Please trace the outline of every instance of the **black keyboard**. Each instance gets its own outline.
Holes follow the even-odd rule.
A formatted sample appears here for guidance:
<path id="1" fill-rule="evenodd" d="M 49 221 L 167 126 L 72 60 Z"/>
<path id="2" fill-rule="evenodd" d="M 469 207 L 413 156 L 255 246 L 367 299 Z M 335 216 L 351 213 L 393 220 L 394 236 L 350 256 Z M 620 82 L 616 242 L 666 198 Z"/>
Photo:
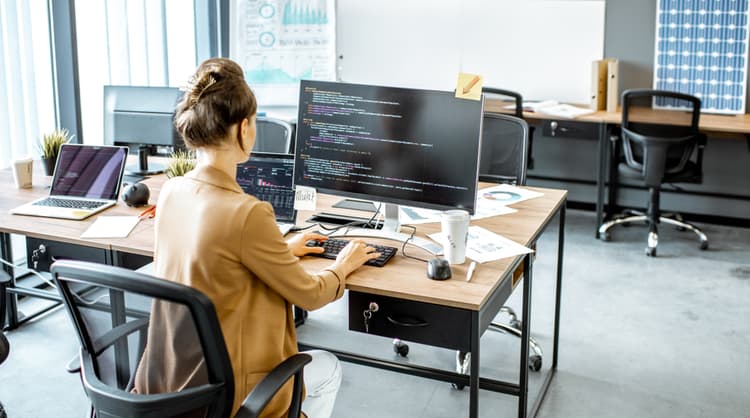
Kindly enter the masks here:
<path id="1" fill-rule="evenodd" d="M 347 245 L 349 241 L 345 240 L 330 238 L 322 242 L 313 240 L 308 242 L 306 246 L 322 246 L 325 250 L 322 254 L 314 253 L 309 255 L 331 259 L 335 259 L 341 250 Z M 381 254 L 378 258 L 369 260 L 364 264 L 377 267 L 382 267 L 397 253 L 397 248 L 393 247 L 367 243 L 368 246 L 375 248 L 375 250 Z"/>
<path id="2" fill-rule="evenodd" d="M 60 207 L 64 208 L 88 210 L 97 208 L 106 204 L 108 202 L 98 201 L 85 200 L 71 199 L 64 199 L 54 198 L 50 197 L 36 202 L 32 204 L 34 205 L 56 207 Z"/>

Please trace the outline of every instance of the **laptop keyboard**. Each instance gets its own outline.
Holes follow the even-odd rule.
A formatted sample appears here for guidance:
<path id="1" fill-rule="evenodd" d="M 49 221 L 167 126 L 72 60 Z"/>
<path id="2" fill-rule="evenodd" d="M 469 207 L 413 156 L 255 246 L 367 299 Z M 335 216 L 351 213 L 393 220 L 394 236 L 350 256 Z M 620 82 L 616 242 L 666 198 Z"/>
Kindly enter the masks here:
<path id="1" fill-rule="evenodd" d="M 106 204 L 107 202 L 87 200 L 69 199 L 62 199 L 50 197 L 34 203 L 32 205 L 55 207 L 59 207 L 73 209 L 90 210 L 95 209 Z"/>
<path id="2" fill-rule="evenodd" d="M 326 250 L 322 253 L 310 253 L 309 255 L 331 259 L 335 259 L 340 251 L 350 242 L 347 240 L 328 238 L 328 239 L 315 245 L 311 243 L 306 244 L 309 246 L 322 246 Z M 378 258 L 369 260 L 364 264 L 377 267 L 383 267 L 393 256 L 397 252 L 397 248 L 393 247 L 368 243 L 367 245 L 372 247 L 381 254 Z"/>

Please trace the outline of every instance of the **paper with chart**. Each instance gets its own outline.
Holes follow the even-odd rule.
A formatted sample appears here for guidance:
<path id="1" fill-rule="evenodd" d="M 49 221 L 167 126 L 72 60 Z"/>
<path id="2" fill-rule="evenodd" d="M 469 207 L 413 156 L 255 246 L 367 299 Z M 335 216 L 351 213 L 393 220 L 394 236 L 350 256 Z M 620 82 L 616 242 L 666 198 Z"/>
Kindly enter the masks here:
<path id="1" fill-rule="evenodd" d="M 336 75 L 335 26 L 335 0 L 235 0 L 231 3 L 230 46 L 230 57 L 235 60 L 243 67 L 247 81 L 261 103 L 265 106 L 280 105 L 296 105 L 298 98 L 298 88 L 300 79 L 335 80 Z"/>
<path id="2" fill-rule="evenodd" d="M 543 196 L 543 193 L 511 185 L 503 184 L 479 190 L 478 193 L 477 205 L 483 204 L 489 206 L 505 206 L 517 203 L 526 200 L 538 197 Z"/>
<path id="3" fill-rule="evenodd" d="M 467 242 L 466 257 L 478 262 L 482 263 L 529 253 L 534 251 L 511 240 L 494 233 L 484 228 L 477 226 L 470 226 L 468 232 L 469 236 Z M 443 243 L 443 234 L 441 232 L 427 235 L 432 239 L 439 243 Z"/>

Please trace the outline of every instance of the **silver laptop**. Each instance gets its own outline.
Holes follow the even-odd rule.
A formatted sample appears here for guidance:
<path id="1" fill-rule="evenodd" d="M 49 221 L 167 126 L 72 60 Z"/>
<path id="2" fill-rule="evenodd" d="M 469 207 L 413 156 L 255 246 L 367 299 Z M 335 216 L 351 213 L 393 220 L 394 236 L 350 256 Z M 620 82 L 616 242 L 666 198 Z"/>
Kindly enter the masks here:
<path id="1" fill-rule="evenodd" d="M 258 153 L 253 152 L 247 162 L 238 165 L 236 180 L 245 192 L 271 204 L 275 214 L 277 224 L 283 236 L 295 226 L 296 220 L 296 211 L 294 207 L 294 192 L 293 181 L 294 159 L 292 155 L 286 154 Z"/>
<path id="2" fill-rule="evenodd" d="M 84 219 L 109 207 L 115 205 L 118 198 L 127 155 L 127 148 L 116 146 L 100 146 L 69 144 L 63 144 L 60 150 L 54 172 L 49 196 L 25 204 L 11 210 L 11 214 L 38 216 L 79 220 Z"/>

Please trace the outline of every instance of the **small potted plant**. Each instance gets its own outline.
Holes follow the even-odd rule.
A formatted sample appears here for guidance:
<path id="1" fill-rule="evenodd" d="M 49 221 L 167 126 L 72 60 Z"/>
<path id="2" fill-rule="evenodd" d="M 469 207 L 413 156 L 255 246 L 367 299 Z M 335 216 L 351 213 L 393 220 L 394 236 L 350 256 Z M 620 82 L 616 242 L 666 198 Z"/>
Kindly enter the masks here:
<path id="1" fill-rule="evenodd" d="M 194 152 L 183 150 L 177 150 L 176 152 L 172 153 L 167 164 L 165 171 L 166 176 L 170 178 L 182 176 L 193 169 L 196 164 L 196 158 Z"/>
<path id="2" fill-rule="evenodd" d="M 44 134 L 41 141 L 40 146 L 42 161 L 46 175 L 51 176 L 54 172 L 55 167 L 60 148 L 64 144 L 70 141 L 72 138 L 68 130 L 63 128 L 64 129 L 56 129 L 50 133 Z"/>

